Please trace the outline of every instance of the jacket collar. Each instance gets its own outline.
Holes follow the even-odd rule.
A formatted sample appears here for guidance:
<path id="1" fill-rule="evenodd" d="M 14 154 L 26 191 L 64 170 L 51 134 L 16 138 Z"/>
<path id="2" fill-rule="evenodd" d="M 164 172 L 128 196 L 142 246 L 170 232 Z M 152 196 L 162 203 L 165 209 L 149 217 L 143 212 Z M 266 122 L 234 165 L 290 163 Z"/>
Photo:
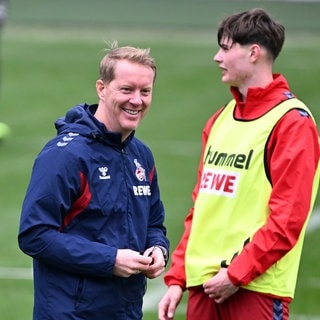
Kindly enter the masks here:
<path id="1" fill-rule="evenodd" d="M 280 74 L 273 74 L 273 80 L 270 84 L 263 88 L 259 87 L 252 87 L 248 89 L 247 96 L 245 101 L 242 100 L 242 96 L 237 87 L 231 87 L 230 89 L 236 101 L 235 116 L 236 118 L 250 120 L 261 116 L 277 105 L 283 101 L 288 99 L 288 97 L 293 97 L 293 95 L 290 91 L 288 83 L 284 76 Z"/>

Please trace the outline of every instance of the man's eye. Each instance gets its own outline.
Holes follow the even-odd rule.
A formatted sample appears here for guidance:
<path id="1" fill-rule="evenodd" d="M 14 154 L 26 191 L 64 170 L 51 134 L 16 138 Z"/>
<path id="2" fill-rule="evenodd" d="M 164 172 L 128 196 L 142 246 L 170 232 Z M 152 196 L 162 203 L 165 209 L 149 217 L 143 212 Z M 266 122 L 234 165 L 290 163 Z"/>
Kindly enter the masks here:
<path id="1" fill-rule="evenodd" d="M 130 93 L 131 91 L 131 89 L 126 87 L 122 87 L 124 88 L 121 88 L 121 91 L 124 93 Z"/>
<path id="2" fill-rule="evenodd" d="M 151 90 L 150 89 L 146 89 L 141 91 L 142 95 L 147 96 L 151 94 Z"/>

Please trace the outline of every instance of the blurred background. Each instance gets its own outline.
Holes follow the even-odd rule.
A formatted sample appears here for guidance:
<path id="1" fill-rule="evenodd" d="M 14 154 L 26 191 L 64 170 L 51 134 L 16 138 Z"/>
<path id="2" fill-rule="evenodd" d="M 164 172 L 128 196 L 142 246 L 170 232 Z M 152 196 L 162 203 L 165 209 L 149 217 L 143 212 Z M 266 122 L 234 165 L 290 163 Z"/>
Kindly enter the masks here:
<path id="1" fill-rule="evenodd" d="M 98 66 L 107 44 L 116 39 L 119 44 L 150 47 L 158 67 L 158 73 L 151 110 L 137 131 L 138 137 L 145 141 L 153 150 L 157 165 L 162 196 L 167 211 L 166 222 L 173 251 L 183 231 L 183 221 L 191 205 L 191 192 L 195 182 L 200 152 L 201 132 L 205 122 L 213 112 L 231 98 L 228 87 L 220 83 L 221 74 L 212 59 L 217 50 L 216 31 L 219 21 L 227 15 L 255 7 L 263 7 L 286 26 L 287 37 L 282 53 L 276 62 L 274 71 L 283 73 L 288 79 L 292 89 L 311 109 L 318 123 L 320 123 L 319 92 L 320 68 L 320 1 L 240 1 L 171 0 L 9 0 L 7 10 L 8 16 L 1 30 L 0 57 L 1 84 L 0 89 L 0 121 L 10 127 L 11 133 L 0 145 L 0 213 L 2 220 L 0 228 L 0 320 L 32 319 L 33 292 L 31 259 L 20 252 L 17 245 L 17 235 L 21 206 L 29 179 L 34 159 L 46 141 L 55 135 L 54 121 L 74 105 L 83 102 L 96 103 L 95 81 L 98 77 Z M 291 306 L 293 320 L 320 320 L 320 272 L 319 245 L 320 202 L 318 197 L 307 231 L 295 299 Z M 157 319 L 157 305 L 165 289 L 161 278 L 149 282 L 144 308 L 144 319 Z M 184 319 L 185 303 L 183 299 L 175 319 Z"/>

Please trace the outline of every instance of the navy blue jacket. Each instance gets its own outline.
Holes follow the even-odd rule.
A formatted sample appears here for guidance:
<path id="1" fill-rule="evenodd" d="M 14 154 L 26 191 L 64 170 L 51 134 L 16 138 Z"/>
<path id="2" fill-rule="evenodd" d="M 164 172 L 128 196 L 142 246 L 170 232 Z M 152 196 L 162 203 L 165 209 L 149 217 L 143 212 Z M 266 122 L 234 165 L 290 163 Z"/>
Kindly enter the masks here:
<path id="1" fill-rule="evenodd" d="M 79 105 L 68 111 L 65 117 L 57 120 L 55 124 L 58 132 L 57 136 L 47 143 L 36 159 L 27 192 L 23 203 L 18 240 L 21 250 L 33 258 L 35 299 L 34 304 L 34 319 L 39 320 L 53 319 L 58 320 L 73 319 L 77 320 L 142 319 L 142 300 L 146 287 L 146 280 L 143 273 L 124 278 L 114 276 L 113 271 L 117 250 L 127 248 L 141 252 L 156 244 L 169 248 L 164 221 L 164 209 L 161 200 L 153 156 L 149 148 L 131 134 L 126 141 L 122 143 L 120 134 L 109 132 L 93 115 L 98 105 Z"/>

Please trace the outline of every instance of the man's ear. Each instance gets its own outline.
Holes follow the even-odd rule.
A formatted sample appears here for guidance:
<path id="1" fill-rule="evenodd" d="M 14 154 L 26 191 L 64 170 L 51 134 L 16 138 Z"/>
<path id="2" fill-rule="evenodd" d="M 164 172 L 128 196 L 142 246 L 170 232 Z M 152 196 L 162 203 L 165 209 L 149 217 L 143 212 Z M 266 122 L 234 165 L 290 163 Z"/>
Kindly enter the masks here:
<path id="1" fill-rule="evenodd" d="M 252 62 L 256 61 L 260 56 L 262 52 L 261 51 L 261 47 L 257 44 L 252 44 L 250 47 L 250 58 Z"/>
<path id="2" fill-rule="evenodd" d="M 105 87 L 105 83 L 100 79 L 99 78 L 96 82 L 96 89 L 98 96 L 100 99 L 104 99 L 104 98 L 105 90 L 104 92 Z"/>

